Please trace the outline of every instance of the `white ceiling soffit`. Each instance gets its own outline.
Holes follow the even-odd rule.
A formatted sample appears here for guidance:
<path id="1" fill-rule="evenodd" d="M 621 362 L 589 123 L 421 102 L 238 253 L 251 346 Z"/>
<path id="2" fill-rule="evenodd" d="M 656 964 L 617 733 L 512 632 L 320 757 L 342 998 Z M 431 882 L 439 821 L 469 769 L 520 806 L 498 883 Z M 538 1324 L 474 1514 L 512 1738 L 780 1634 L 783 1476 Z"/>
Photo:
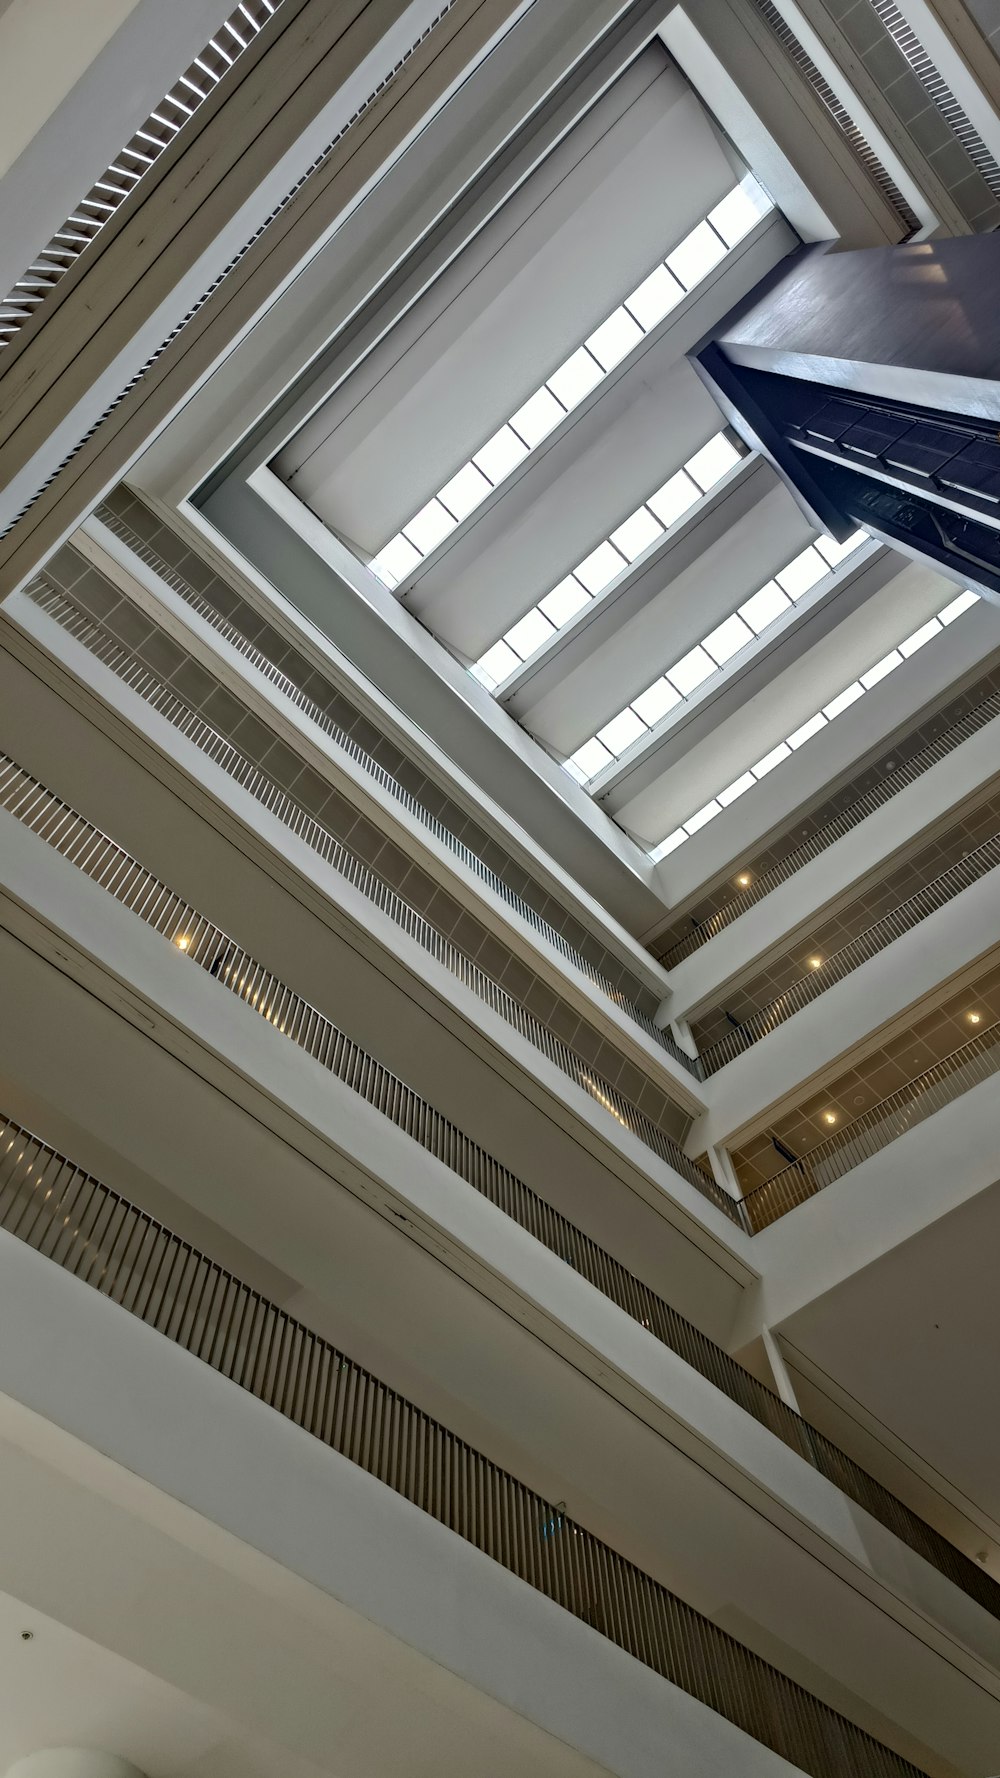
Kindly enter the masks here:
<path id="1" fill-rule="evenodd" d="M 656 43 L 642 54 L 403 320 L 280 454 L 275 469 L 320 517 L 361 551 L 373 554 L 480 445 L 734 182 L 734 163 L 699 102 Z"/>

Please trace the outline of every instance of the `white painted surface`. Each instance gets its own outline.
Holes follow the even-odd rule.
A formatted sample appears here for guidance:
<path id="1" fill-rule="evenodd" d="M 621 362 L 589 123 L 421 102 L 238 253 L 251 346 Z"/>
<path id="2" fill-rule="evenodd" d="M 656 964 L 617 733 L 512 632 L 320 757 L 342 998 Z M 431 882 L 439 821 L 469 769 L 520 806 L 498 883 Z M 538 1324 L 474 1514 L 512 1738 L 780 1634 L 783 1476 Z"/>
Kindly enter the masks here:
<path id="1" fill-rule="evenodd" d="M 137 1767 L 115 1755 L 79 1748 L 52 1748 L 41 1750 L 15 1762 L 7 1771 L 4 1778 L 145 1778 Z"/>

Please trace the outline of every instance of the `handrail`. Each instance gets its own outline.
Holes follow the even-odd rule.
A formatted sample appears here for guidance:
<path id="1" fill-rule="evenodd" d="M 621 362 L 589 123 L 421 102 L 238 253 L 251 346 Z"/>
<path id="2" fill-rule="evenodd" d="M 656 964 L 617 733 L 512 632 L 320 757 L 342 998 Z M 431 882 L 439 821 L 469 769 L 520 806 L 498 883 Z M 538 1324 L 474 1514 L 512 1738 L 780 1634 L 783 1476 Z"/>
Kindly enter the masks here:
<path id="1" fill-rule="evenodd" d="M 265 772 L 203 718 L 88 614 L 80 611 L 65 593 L 37 579 L 32 588 L 33 600 L 154 709 L 346 881 L 495 1012 L 615 1118 L 675 1167 L 684 1160 L 686 1177 L 692 1165 L 678 1144 L 516 998 L 505 990 Z M 697 1170 L 699 1190 L 709 1178 Z"/>
<path id="2" fill-rule="evenodd" d="M 212 93 L 282 5 L 283 0 L 240 0 L 187 70 L 177 80 L 99 178 L 0 303 L 0 352 L 8 346 L 85 252 Z"/>
<path id="3" fill-rule="evenodd" d="M 685 1052 L 668 1031 L 661 1028 L 556 929 L 401 784 L 398 779 L 365 750 L 258 647 L 109 506 L 98 506 L 94 516 L 120 539 L 261 674 L 390 795 L 558 953 L 582 972 L 648 1035 L 699 1079 L 699 1061 Z"/>
<path id="4" fill-rule="evenodd" d="M 992 836 L 954 865 L 948 868 L 862 932 L 856 938 L 828 956 L 772 1001 L 740 1021 L 740 1025 L 700 1051 L 706 1075 L 711 1075 L 790 1018 L 797 1011 L 880 952 L 1000 864 L 1000 836 Z"/>
<path id="5" fill-rule="evenodd" d="M 0 752 L 0 804 L 154 928 L 174 941 L 184 938 L 180 949 L 235 993 L 258 1008 L 263 1001 L 270 1021 L 349 1084 L 371 1077 L 378 1109 L 392 1108 L 399 1093 L 407 1096 L 408 1117 L 435 1114 L 393 1075 L 345 1035 L 329 1019 L 269 971 L 221 929 L 164 884 L 107 835 L 47 789 L 7 755 Z M 578 1059 L 562 1043 L 533 1021 L 546 1051 L 571 1079 L 579 1068 L 578 1084 L 621 1124 L 741 1227 L 745 1226 L 739 1202 L 699 1168 L 675 1142 Z M 496 1012 L 506 1017 L 505 1002 L 516 1011 L 516 1003 L 483 977 L 496 994 Z"/>
<path id="6" fill-rule="evenodd" d="M 929 1525 L 613 1257 L 311 1007 L 264 972 L 217 929 L 135 864 L 120 848 L 0 754 L 0 803 L 178 947 L 179 954 L 195 963 L 313 1057 L 429 1153 L 564 1262 L 701 1375 L 993 1615 L 1000 1618 L 1000 1585 Z"/>
<path id="7" fill-rule="evenodd" d="M 692 955 L 754 905 L 897 794 L 1000 714 L 1000 691 L 985 695 L 977 704 L 906 761 L 879 776 L 878 782 L 777 862 L 755 877 L 753 881 L 665 951 L 659 960 L 668 969 Z"/>
<path id="8" fill-rule="evenodd" d="M 826 1140 L 750 1192 L 742 1199 L 755 1234 L 878 1152 L 907 1131 L 1000 1070 L 1000 1021 L 869 1109 L 837 1135 Z"/>
<path id="9" fill-rule="evenodd" d="M 0 1228 L 96 1290 L 393 1490 L 647 1666 L 814 1778 L 921 1778 L 918 1769 L 786 1677 L 570 1518 L 562 1505 L 552 1505 L 229 1272 L 18 1125 L 0 1118 Z"/>

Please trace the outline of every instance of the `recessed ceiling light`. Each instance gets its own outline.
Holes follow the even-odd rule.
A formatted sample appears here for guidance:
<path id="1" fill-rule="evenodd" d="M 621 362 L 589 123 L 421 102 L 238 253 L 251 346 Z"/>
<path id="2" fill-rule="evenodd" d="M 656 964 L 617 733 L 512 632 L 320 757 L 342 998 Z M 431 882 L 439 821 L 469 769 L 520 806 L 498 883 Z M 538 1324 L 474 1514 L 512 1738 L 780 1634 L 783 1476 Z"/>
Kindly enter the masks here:
<path id="1" fill-rule="evenodd" d="M 808 960 L 808 966 L 812 969 L 817 969 L 821 967 L 823 963 L 823 958 L 819 954 L 811 956 Z"/>
<path id="2" fill-rule="evenodd" d="M 174 941 L 175 945 L 182 951 L 187 951 L 191 943 L 191 939 L 190 935 L 183 934 L 177 936 Z"/>
<path id="3" fill-rule="evenodd" d="M 823 1121 L 829 1125 L 835 1125 L 837 1121 L 837 1114 L 832 1111 L 826 1111 L 823 1115 Z"/>
<path id="4" fill-rule="evenodd" d="M 981 1021 L 981 1014 L 976 1011 L 969 1011 L 966 1015 L 968 1021 L 974 1025 L 978 1025 Z"/>
<path id="5" fill-rule="evenodd" d="M 741 887 L 748 887 L 751 883 L 752 879 L 749 872 L 741 872 L 736 879 L 737 884 Z"/>

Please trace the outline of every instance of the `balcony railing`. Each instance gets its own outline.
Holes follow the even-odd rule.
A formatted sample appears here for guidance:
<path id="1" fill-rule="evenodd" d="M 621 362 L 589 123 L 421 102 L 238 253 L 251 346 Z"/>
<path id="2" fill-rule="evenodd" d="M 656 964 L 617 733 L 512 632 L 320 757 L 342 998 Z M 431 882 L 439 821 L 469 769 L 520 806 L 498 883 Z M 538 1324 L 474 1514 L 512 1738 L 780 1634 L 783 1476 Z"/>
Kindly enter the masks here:
<path id="1" fill-rule="evenodd" d="M 679 1146 L 520 1002 L 500 986 L 363 861 L 278 785 L 264 770 L 216 730 L 88 614 L 81 611 L 64 593 L 37 580 L 32 590 L 36 602 L 105 665 L 242 788 L 410 938 L 452 974 L 622 1124 L 645 1141 L 647 1131 L 654 1132 L 654 1150 L 675 1165 L 683 1156 Z"/>
<path id="2" fill-rule="evenodd" d="M 773 1001 L 740 1021 L 739 1027 L 699 1051 L 706 1075 L 711 1075 L 776 1028 L 811 1001 L 922 922 L 927 917 L 1000 865 L 1000 837 L 993 836 L 871 925 L 854 940 L 828 956 Z"/>
<path id="3" fill-rule="evenodd" d="M 624 1266 L 312 1008 L 286 988 L 95 829 L 0 755 L 0 803 L 174 944 L 181 956 L 202 968 L 359 1095 L 441 1163 L 553 1253 L 854 1501 L 993 1615 L 1000 1618 L 1000 1585 L 671 1307 Z"/>
<path id="4" fill-rule="evenodd" d="M 352 1088 L 361 1079 L 365 1096 L 409 1132 L 418 1135 L 425 1115 L 438 1115 L 310 1004 L 141 865 L 120 846 L 37 781 L 6 755 L 0 752 L 0 804 L 155 929 L 169 938 L 189 960 L 196 962 Z M 740 1226 L 745 1225 L 740 1203 L 697 1166 L 673 1140 L 620 1095 L 485 977 L 481 978 L 497 998 L 489 1002 L 501 1017 L 524 1018 L 524 1034 L 554 1063 L 627 1130 Z M 442 1130 L 454 1129 L 442 1119 Z M 462 1144 L 469 1139 L 453 1132 Z M 447 1165 L 448 1144 L 443 1137 Z"/>
<path id="5" fill-rule="evenodd" d="M 0 350 L 11 342 L 79 260 L 220 83 L 282 4 L 284 0 L 241 0 L 184 74 L 179 78 L 54 235 L 0 304 Z"/>
<path id="6" fill-rule="evenodd" d="M 771 867 L 755 876 L 753 881 L 676 942 L 660 958 L 665 968 L 672 968 L 698 950 L 805 865 L 820 854 L 1000 714 L 1000 692 L 991 692 L 908 760 L 881 774 L 877 783 Z"/>
<path id="7" fill-rule="evenodd" d="M 689 1055 L 630 998 L 563 936 L 399 782 L 397 778 L 360 746 L 310 697 L 109 506 L 101 506 L 94 515 L 166 583 L 245 660 L 313 723 L 411 816 L 564 959 L 586 976 L 656 1043 L 699 1079 L 699 1061 Z"/>
<path id="8" fill-rule="evenodd" d="M 826 1140 L 746 1195 L 742 1201 L 755 1234 L 761 1231 L 783 1215 L 859 1165 L 972 1088 L 1000 1071 L 1000 1022 L 972 1040 L 858 1117 L 841 1134 Z"/>
<path id="9" fill-rule="evenodd" d="M 0 1119 L 0 1226 L 374 1477 L 647 1666 L 814 1778 L 920 1778 L 920 1770 L 816 1699 L 567 1516 L 563 1506 L 546 1501 L 241 1281 L 16 1124 Z"/>

